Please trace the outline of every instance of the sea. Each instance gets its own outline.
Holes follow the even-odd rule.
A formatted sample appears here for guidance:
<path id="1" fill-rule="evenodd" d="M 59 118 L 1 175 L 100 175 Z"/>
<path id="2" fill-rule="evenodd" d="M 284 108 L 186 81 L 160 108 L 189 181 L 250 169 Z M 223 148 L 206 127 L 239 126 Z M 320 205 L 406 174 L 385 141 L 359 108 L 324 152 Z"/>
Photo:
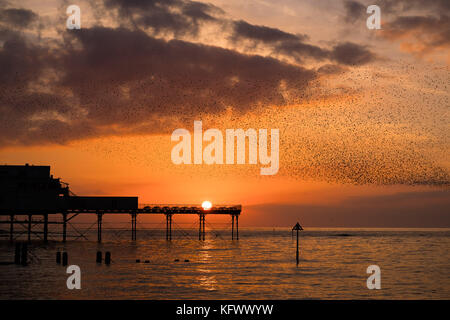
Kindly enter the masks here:
<path id="1" fill-rule="evenodd" d="M 96 230 L 84 234 L 86 238 L 70 239 L 64 244 L 56 239 L 45 244 L 41 241 L 33 241 L 29 244 L 28 265 L 24 266 L 8 263 L 14 261 L 14 244 L 9 243 L 5 234 L 0 241 L 0 299 L 157 299 L 219 299 L 223 300 L 248 299 L 450 299 L 450 229 L 387 229 L 307 228 L 299 233 L 299 263 L 296 262 L 297 234 L 292 232 L 290 228 L 240 228 L 238 240 L 231 240 L 231 230 L 207 230 L 205 241 L 199 240 L 196 229 L 178 229 L 173 231 L 172 240 L 166 241 L 164 229 L 137 230 L 137 241 L 131 241 L 131 230 L 104 230 L 102 243 L 97 243 Z M 80 269 L 81 289 L 68 289 L 67 280 L 72 274 L 66 272 L 69 265 L 77 265 Z M 367 283 L 369 275 L 367 268 L 373 265 L 378 266 L 380 271 L 380 289 L 369 289 Z M 97 251 L 110 252 L 112 260 L 110 265 L 96 262 Z M 68 267 L 56 263 L 57 251 L 68 253 Z"/>

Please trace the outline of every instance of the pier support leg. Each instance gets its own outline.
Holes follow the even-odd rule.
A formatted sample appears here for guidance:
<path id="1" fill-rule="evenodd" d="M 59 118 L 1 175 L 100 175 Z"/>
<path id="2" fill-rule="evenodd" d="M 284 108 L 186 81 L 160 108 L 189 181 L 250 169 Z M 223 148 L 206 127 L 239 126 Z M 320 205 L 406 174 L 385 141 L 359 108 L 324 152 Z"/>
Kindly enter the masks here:
<path id="1" fill-rule="evenodd" d="M 67 213 L 63 213 L 62 215 L 63 219 L 63 240 L 61 241 L 66 242 L 67 234 Z"/>
<path id="2" fill-rule="evenodd" d="M 13 240 L 14 226 L 14 215 L 10 215 L 10 242 L 13 242 L 14 238 Z"/>
<path id="3" fill-rule="evenodd" d="M 97 219 L 98 231 L 97 229 L 98 233 L 98 243 L 101 243 L 102 239 L 102 213 L 98 212 L 97 213 Z"/>
<path id="4" fill-rule="evenodd" d="M 136 240 L 137 238 L 136 234 L 137 226 L 137 217 L 136 213 L 132 213 L 131 215 L 132 219 L 132 240 Z"/>
<path id="5" fill-rule="evenodd" d="M 28 228 L 27 232 L 28 238 L 28 242 L 31 242 L 31 237 L 32 221 L 32 215 L 28 215 Z"/>
<path id="6" fill-rule="evenodd" d="M 236 240 L 239 240 L 239 234 L 238 221 L 239 215 L 236 215 Z"/>
<path id="7" fill-rule="evenodd" d="M 169 240 L 172 240 L 172 216 L 170 213 L 169 218 Z"/>
<path id="8" fill-rule="evenodd" d="M 202 238 L 202 216 L 200 213 L 199 218 L 199 240 L 203 239 Z"/>
<path id="9" fill-rule="evenodd" d="M 205 216 L 204 214 L 200 214 L 199 217 L 200 218 L 199 223 L 199 240 L 205 240 Z"/>
<path id="10" fill-rule="evenodd" d="M 172 240 L 172 214 L 168 213 L 166 215 L 166 240 Z"/>
<path id="11" fill-rule="evenodd" d="M 48 214 L 44 214 L 44 242 L 47 243 L 48 241 Z"/>
<path id="12" fill-rule="evenodd" d="M 202 229 L 203 227 L 202 234 L 202 239 L 204 242 L 205 238 L 205 215 L 203 215 L 203 224 Z"/>
<path id="13" fill-rule="evenodd" d="M 232 240 L 234 240 L 234 215 L 230 215 L 232 216 Z"/>

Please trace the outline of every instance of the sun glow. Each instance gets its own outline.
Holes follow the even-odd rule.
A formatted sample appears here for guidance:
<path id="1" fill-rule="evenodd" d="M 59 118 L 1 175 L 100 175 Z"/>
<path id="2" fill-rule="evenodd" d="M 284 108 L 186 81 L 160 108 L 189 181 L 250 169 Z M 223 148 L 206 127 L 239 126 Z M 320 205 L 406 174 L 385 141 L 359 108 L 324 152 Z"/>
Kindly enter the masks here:
<path id="1" fill-rule="evenodd" d="M 212 203 L 209 201 L 204 201 L 201 206 L 203 206 L 201 207 L 205 210 L 208 210 L 212 208 Z"/>

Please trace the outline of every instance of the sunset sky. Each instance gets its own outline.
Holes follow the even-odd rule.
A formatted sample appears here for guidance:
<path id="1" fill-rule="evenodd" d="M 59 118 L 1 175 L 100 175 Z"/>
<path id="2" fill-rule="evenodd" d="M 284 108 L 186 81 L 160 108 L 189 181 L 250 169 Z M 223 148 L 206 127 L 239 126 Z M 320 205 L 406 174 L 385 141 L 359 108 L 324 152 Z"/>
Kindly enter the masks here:
<path id="1" fill-rule="evenodd" d="M 139 196 L 140 203 L 201 203 L 204 199 L 216 203 L 244 205 L 241 220 L 244 226 L 291 226 L 299 219 L 305 226 L 374 227 L 450 227 L 450 69 L 450 2 L 445 0 L 391 0 L 375 1 L 307 0 L 222 0 L 199 2 L 184 0 L 0 1 L 0 164 L 50 165 L 54 175 L 69 183 L 72 191 L 79 195 Z M 203 120 L 203 128 L 280 129 L 280 170 L 275 176 L 260 176 L 260 165 L 174 165 L 171 160 L 171 133 L 179 127 L 192 131 L 194 120 Z M 66 30 L 66 9 L 71 3 L 81 7 L 81 30 Z M 367 7 L 371 3 L 381 7 L 381 30 L 370 30 L 366 27 Z"/>

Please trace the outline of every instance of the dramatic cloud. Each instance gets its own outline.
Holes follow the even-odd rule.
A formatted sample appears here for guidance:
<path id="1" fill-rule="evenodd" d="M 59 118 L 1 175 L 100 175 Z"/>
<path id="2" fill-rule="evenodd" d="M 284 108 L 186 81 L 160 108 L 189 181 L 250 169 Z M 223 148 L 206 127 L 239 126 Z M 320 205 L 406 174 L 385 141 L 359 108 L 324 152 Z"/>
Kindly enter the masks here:
<path id="1" fill-rule="evenodd" d="M 287 89 L 296 90 L 303 90 L 309 81 L 315 77 L 313 72 L 268 58 L 244 55 L 226 49 L 176 40 L 167 41 L 153 38 L 142 32 L 123 29 L 94 28 L 73 33 L 74 37 L 80 41 L 82 46 L 82 50 L 70 50 L 65 58 L 64 70 L 66 71 L 62 84 L 71 88 L 79 96 L 81 105 L 90 107 L 89 115 L 104 121 L 115 114 L 121 119 L 126 105 L 132 104 L 136 107 L 134 116 L 129 110 L 126 119 L 132 121 L 142 119 L 142 116 L 156 113 L 163 115 L 190 114 L 223 112 L 227 107 L 232 107 L 237 111 L 244 111 L 261 104 L 266 105 L 286 103 L 281 94 L 281 83 L 287 83 Z M 126 92 L 119 92 L 122 87 Z"/>
<path id="2" fill-rule="evenodd" d="M 38 17 L 35 13 L 30 10 L 24 9 L 17 9 L 13 8 L 11 9 L 6 9 L 0 10 L 0 21 L 2 22 L 18 28 L 25 28 L 29 26 L 32 22 L 36 21 Z"/>
<path id="3" fill-rule="evenodd" d="M 242 20 L 237 21 L 227 18 L 222 10 L 210 4 L 180 0 L 158 0 L 138 1 L 106 0 L 104 5 L 120 17 L 118 25 L 106 27 L 97 25 L 76 30 L 62 30 L 58 37 L 44 40 L 32 32 L 32 23 L 40 18 L 37 14 L 27 9 L 1 9 L 0 36 L 0 147 L 15 145 L 34 145 L 50 143 L 64 144 L 74 140 L 115 135 L 168 133 L 177 127 L 204 116 L 218 116 L 229 113 L 236 117 L 259 110 L 292 105 L 308 98 L 321 84 L 321 79 L 346 72 L 356 66 L 368 64 L 378 57 L 365 46 L 357 43 L 333 41 L 333 45 L 326 46 L 310 44 L 308 35 L 289 33 L 275 28 L 254 25 Z M 292 175 L 328 179 L 331 175 L 337 182 L 390 184 L 397 183 L 446 185 L 449 181 L 447 173 L 438 167 L 426 164 L 416 172 L 409 171 L 394 161 L 389 162 L 397 168 L 369 166 L 366 159 L 355 161 L 350 165 L 347 160 L 357 156 L 329 147 L 309 154 L 313 159 L 306 171 L 297 164 L 291 171 Z M 200 34 L 205 24 L 214 24 L 227 27 L 220 34 L 223 46 L 208 45 L 193 36 Z M 261 46 L 271 52 L 264 56 L 247 48 L 242 42 L 250 43 L 255 47 Z M 403 153 L 398 159 L 408 165 L 417 160 L 405 161 L 412 153 Z M 421 21 L 421 28 L 435 28 L 435 25 Z M 323 66 L 308 67 L 309 58 Z M 398 22 L 399 28 L 403 28 L 405 23 Z M 346 90 L 336 92 L 346 96 Z M 435 38 L 434 43 L 446 40 Z M 322 170 L 329 172 L 322 175 Z"/>
<path id="4" fill-rule="evenodd" d="M 347 42 L 345 43 L 339 44 L 334 47 L 331 53 L 331 57 L 336 61 L 342 64 L 347 65 L 360 65 L 365 64 L 374 60 L 375 56 L 373 53 L 363 46 L 353 43 Z"/>
<path id="5" fill-rule="evenodd" d="M 367 7 L 360 3 L 359 2 L 350 0 L 351 1 L 344 1 L 344 6 L 346 14 L 345 15 L 345 20 L 350 23 L 353 23 L 357 21 L 363 21 L 365 20 Z"/>
<path id="6" fill-rule="evenodd" d="M 72 138 L 79 138 L 107 132 L 107 126 L 122 128 L 126 131 L 141 130 L 141 125 L 157 118 L 166 117 L 190 119 L 201 114 L 218 114 L 231 107 L 235 112 L 245 112 L 260 105 L 285 105 L 284 91 L 301 93 L 315 77 L 315 72 L 281 62 L 274 59 L 241 54 L 231 50 L 176 40 L 167 41 L 154 38 L 139 30 L 100 28 L 91 28 L 71 32 L 62 47 L 51 54 L 42 48 L 30 46 L 18 34 L 6 40 L 0 53 L 0 67 L 5 71 L 0 79 L 4 85 L 0 99 L 3 111 L 9 117 L 2 117 L 3 142 L 27 144 L 41 143 L 47 135 L 48 141 L 63 143 Z M 40 78 L 47 67 L 61 72 L 62 77 L 52 83 L 52 95 L 30 91 L 29 85 Z M 71 104 L 73 108 L 67 108 L 66 104 Z M 153 129 L 164 130 L 153 125 Z"/>
<path id="7" fill-rule="evenodd" d="M 240 20 L 234 22 L 234 32 L 232 36 L 234 40 L 243 39 L 241 38 L 247 39 L 264 42 L 265 43 L 271 43 L 283 41 L 301 41 L 307 39 L 307 37 L 303 35 L 295 35 L 282 31 L 278 29 L 264 26 L 258 26 L 250 24 L 244 21 Z"/>
<path id="8" fill-rule="evenodd" d="M 231 24 L 231 33 L 228 37 L 234 45 L 244 41 L 250 42 L 254 48 L 260 45 L 271 49 L 273 55 L 288 58 L 302 65 L 308 58 L 320 61 L 326 59 L 348 65 L 362 65 L 375 60 L 376 55 L 366 48 L 357 44 L 349 46 L 345 43 L 338 43 L 337 50 L 332 50 L 307 43 L 310 38 L 306 35 L 292 34 L 278 29 L 265 26 L 254 25 L 242 20 L 234 21 L 223 17 L 223 11 L 213 5 L 197 2 L 191 2 L 180 0 L 163 1 L 155 0 L 132 2 L 120 0 L 106 0 L 105 4 L 106 8 L 114 8 L 118 10 L 120 20 L 124 23 L 129 23 L 136 28 L 150 29 L 154 34 L 171 33 L 177 38 L 188 35 L 197 36 L 202 24 L 215 23 L 219 25 L 221 36 L 227 35 L 227 30 L 223 27 Z M 341 56 L 344 49 L 346 57 Z M 246 50 L 238 47 L 238 50 Z"/>
<path id="9" fill-rule="evenodd" d="M 158 34 L 162 32 L 172 32 L 175 36 L 179 36 L 187 34 L 194 35 L 198 34 L 200 26 L 203 22 L 207 22 L 216 21 L 215 14 L 221 14 L 222 10 L 210 4 L 192 1 L 176 0 L 157 0 L 137 1 L 115 0 L 105 0 L 105 6 L 108 10 L 113 8 L 118 9 L 120 20 L 127 22 L 131 22 L 136 27 L 138 26 L 146 28 L 151 28 L 154 33 Z"/>
<path id="10" fill-rule="evenodd" d="M 150 130 L 146 123 L 165 123 L 169 118 L 187 121 L 201 114 L 219 114 L 230 108 L 239 114 L 263 106 L 282 106 L 291 103 L 287 97 L 304 96 L 309 84 L 318 75 L 316 71 L 285 63 L 273 58 L 246 54 L 233 50 L 180 40 L 165 40 L 155 37 L 159 31 L 170 31 L 176 34 L 197 34 L 201 22 L 216 21 L 215 15 L 223 15 L 223 10 L 209 4 L 180 0 L 162 1 L 158 0 L 138 1 L 106 0 L 105 7 L 116 9 L 123 22 L 133 22 L 117 28 L 91 27 L 64 33 L 64 42 L 53 42 L 51 47 L 45 42 L 37 42 L 17 30 L 22 30 L 40 17 L 28 9 L 2 9 L 2 25 L 9 25 L 0 29 L 0 40 L 3 44 L 0 54 L 1 110 L 9 116 L 1 118 L 2 145 L 42 143 L 46 141 L 60 143 L 97 135 L 142 132 L 165 132 L 167 125 L 152 125 Z M 299 61 L 307 56 L 319 60 L 328 59 L 344 65 L 356 65 L 369 62 L 373 57 L 369 51 L 359 45 L 341 44 L 329 50 L 304 43 L 309 37 L 302 35 L 295 35 L 273 28 L 252 25 L 244 21 L 232 21 L 234 27 L 233 40 L 247 39 L 273 45 L 278 54 L 290 55 Z M 336 74 L 346 69 L 337 66 L 320 68 L 319 74 Z M 145 27 L 151 27 L 154 33 L 148 33 Z"/>
<path id="11" fill-rule="evenodd" d="M 376 55 L 365 47 L 354 43 L 340 43 L 330 50 L 306 43 L 308 37 L 304 35 L 296 35 L 284 32 L 278 29 L 261 26 L 252 25 L 244 21 L 236 21 L 234 24 L 234 30 L 231 39 L 235 42 L 245 40 L 252 41 L 256 44 L 261 43 L 271 48 L 275 54 L 283 55 L 287 57 L 292 58 L 299 63 L 303 63 L 306 58 L 310 58 L 320 61 L 327 59 L 346 65 L 360 65 L 368 63 L 376 59 Z"/>

